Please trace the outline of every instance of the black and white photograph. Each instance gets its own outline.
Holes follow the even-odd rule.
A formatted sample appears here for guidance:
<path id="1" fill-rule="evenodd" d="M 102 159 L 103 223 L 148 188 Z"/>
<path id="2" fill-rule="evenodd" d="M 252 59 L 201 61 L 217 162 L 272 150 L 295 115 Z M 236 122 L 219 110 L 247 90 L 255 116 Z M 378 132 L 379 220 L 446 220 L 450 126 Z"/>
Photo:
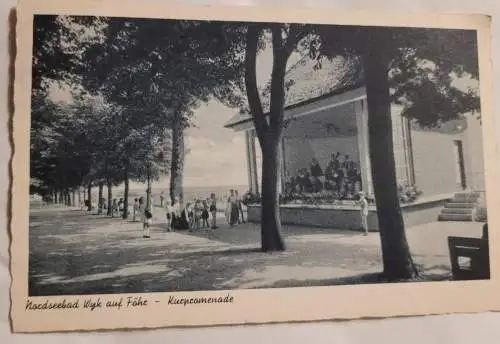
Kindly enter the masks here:
<path id="1" fill-rule="evenodd" d="M 29 223 L 27 248 L 28 298 L 58 296 L 193 292 L 326 287 L 385 285 L 438 284 L 490 279 L 490 255 L 485 168 L 484 125 L 480 87 L 478 33 L 476 29 L 325 24 L 305 22 L 139 18 L 129 16 L 43 13 L 32 16 L 32 51 L 29 128 Z M 23 304 L 28 311 L 36 302 Z"/>

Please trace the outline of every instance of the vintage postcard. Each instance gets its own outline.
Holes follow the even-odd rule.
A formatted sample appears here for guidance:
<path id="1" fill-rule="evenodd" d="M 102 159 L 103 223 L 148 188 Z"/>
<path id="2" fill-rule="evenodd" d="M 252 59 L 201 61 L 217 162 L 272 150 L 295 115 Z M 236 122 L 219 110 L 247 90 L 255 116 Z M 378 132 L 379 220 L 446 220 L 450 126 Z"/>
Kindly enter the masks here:
<path id="1" fill-rule="evenodd" d="M 142 1 L 49 1 L 21 0 L 18 6 L 12 205 L 12 319 L 15 332 L 34 332 L 261 323 L 491 311 L 498 308 L 499 246 L 498 223 L 494 210 L 500 203 L 497 183 L 498 159 L 491 91 L 490 18 L 479 15 L 463 15 L 326 11 L 302 8 L 206 6 Z"/>

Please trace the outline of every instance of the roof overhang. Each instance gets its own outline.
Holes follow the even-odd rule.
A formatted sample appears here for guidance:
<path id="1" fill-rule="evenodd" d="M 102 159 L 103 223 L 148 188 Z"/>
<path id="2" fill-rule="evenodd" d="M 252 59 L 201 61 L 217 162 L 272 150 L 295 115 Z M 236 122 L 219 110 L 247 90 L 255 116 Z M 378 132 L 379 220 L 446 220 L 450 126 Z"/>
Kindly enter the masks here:
<path id="1" fill-rule="evenodd" d="M 309 99 L 305 101 L 289 106 L 285 108 L 285 120 L 302 116 L 313 114 L 319 111 L 333 108 L 366 98 L 366 90 L 364 86 L 362 87 L 357 87 L 347 90 L 343 89 L 342 92 L 337 91 L 315 98 Z M 223 127 L 228 128 L 238 131 L 243 131 L 250 130 L 254 128 L 251 115 L 247 114 L 237 114 L 230 119 Z"/>

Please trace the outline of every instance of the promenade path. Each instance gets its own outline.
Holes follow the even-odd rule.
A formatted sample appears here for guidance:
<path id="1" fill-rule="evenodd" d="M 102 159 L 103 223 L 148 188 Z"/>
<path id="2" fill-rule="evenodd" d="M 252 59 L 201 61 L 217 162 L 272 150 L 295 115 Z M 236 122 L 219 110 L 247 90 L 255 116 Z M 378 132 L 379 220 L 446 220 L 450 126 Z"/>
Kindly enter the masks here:
<path id="1" fill-rule="evenodd" d="M 29 291 L 32 296 L 41 295 L 186 291 L 243 288 L 280 287 L 369 283 L 377 280 L 377 273 L 382 270 L 379 236 L 376 232 L 363 237 L 360 233 L 342 230 L 291 226 L 282 227 L 288 250 L 281 253 L 260 253 L 260 227 L 256 224 L 244 224 L 231 228 L 224 224 L 218 229 L 193 233 L 186 231 L 166 232 L 158 214 L 152 227 L 150 240 L 142 238 L 140 223 L 93 214 L 78 209 L 52 208 L 32 209 L 30 215 L 29 252 Z M 450 267 L 446 237 L 450 235 L 480 237 L 482 223 L 437 222 L 407 229 L 408 239 L 414 257 L 426 280 L 442 280 L 450 277 Z"/>

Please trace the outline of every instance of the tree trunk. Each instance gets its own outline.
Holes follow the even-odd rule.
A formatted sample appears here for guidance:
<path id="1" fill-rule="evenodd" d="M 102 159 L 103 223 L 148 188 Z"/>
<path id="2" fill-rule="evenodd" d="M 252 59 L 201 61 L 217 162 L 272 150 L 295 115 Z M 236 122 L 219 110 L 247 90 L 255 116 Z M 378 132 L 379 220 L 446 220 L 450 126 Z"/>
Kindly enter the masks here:
<path id="1" fill-rule="evenodd" d="M 285 251 L 285 245 L 281 235 L 281 229 L 278 186 L 279 180 L 279 156 L 279 143 L 282 138 L 284 113 L 284 78 L 287 61 L 292 50 L 291 47 L 296 47 L 295 34 L 291 34 L 292 38 L 284 44 L 282 36 L 282 27 L 278 25 L 272 26 L 273 56 L 273 66 L 271 74 L 271 92 L 270 113 L 267 120 L 265 117 L 259 95 L 256 66 L 259 36 L 264 28 L 261 24 L 250 25 L 247 34 L 247 45 L 245 53 L 245 84 L 248 101 L 253 121 L 262 151 L 261 212 L 261 246 L 263 251 Z"/>
<path id="2" fill-rule="evenodd" d="M 113 198 L 112 190 L 112 186 L 111 182 L 108 181 L 107 184 L 108 201 L 107 202 L 107 214 L 108 216 L 112 216 L 112 196 Z"/>
<path id="3" fill-rule="evenodd" d="M 128 173 L 126 170 L 125 174 L 124 187 L 124 206 L 123 219 L 127 219 L 128 217 L 128 210 L 129 202 L 128 204 L 129 192 L 129 180 Z"/>
<path id="4" fill-rule="evenodd" d="M 71 197 L 70 190 L 68 189 L 66 189 L 67 205 L 71 207 L 72 206 Z"/>
<path id="5" fill-rule="evenodd" d="M 60 204 L 64 204 L 64 190 L 61 190 L 59 193 L 59 202 Z"/>
<path id="6" fill-rule="evenodd" d="M 103 201 L 103 190 L 104 184 L 103 182 L 99 182 L 98 188 L 99 186 L 98 193 L 98 214 L 102 214 L 103 208 L 104 205 L 102 199 Z"/>
<path id="7" fill-rule="evenodd" d="M 181 117 L 181 119 L 174 121 L 172 132 L 172 151 L 170 173 L 170 197 L 173 205 L 175 201 L 175 197 L 179 197 L 179 201 L 182 206 L 183 202 L 183 179 L 184 159 L 185 155 L 184 138 L 184 127 L 183 122 Z"/>
<path id="8" fill-rule="evenodd" d="M 76 194 L 75 189 L 72 189 L 71 193 L 72 195 L 72 206 L 75 207 L 76 205 Z"/>
<path id="9" fill-rule="evenodd" d="M 398 194 L 393 143 L 391 112 L 391 106 L 388 77 L 388 71 L 390 59 L 383 54 L 383 49 L 372 48 L 370 54 L 364 54 L 364 68 L 368 107 L 369 145 L 373 184 L 378 218 L 383 259 L 384 273 L 385 277 L 392 281 L 413 278 L 418 275 L 408 245 Z"/>
<path id="10" fill-rule="evenodd" d="M 262 157 L 262 165 L 261 216 L 261 247 L 264 252 L 273 251 L 285 251 L 285 244 L 281 234 L 281 228 L 278 187 L 279 177 L 279 140 L 273 137 L 269 137 L 261 143 Z"/>
<path id="11" fill-rule="evenodd" d="M 92 185 L 90 182 L 87 187 L 87 192 L 88 206 L 87 210 L 90 211 L 92 210 L 92 194 L 91 196 L 92 189 Z"/>
<path id="12" fill-rule="evenodd" d="M 82 203 L 81 198 L 81 190 L 79 186 L 78 191 L 78 206 L 81 207 L 81 201 Z"/>
<path id="13" fill-rule="evenodd" d="M 57 190 L 54 190 L 53 195 L 53 202 L 54 204 L 58 204 L 58 194 Z"/>

